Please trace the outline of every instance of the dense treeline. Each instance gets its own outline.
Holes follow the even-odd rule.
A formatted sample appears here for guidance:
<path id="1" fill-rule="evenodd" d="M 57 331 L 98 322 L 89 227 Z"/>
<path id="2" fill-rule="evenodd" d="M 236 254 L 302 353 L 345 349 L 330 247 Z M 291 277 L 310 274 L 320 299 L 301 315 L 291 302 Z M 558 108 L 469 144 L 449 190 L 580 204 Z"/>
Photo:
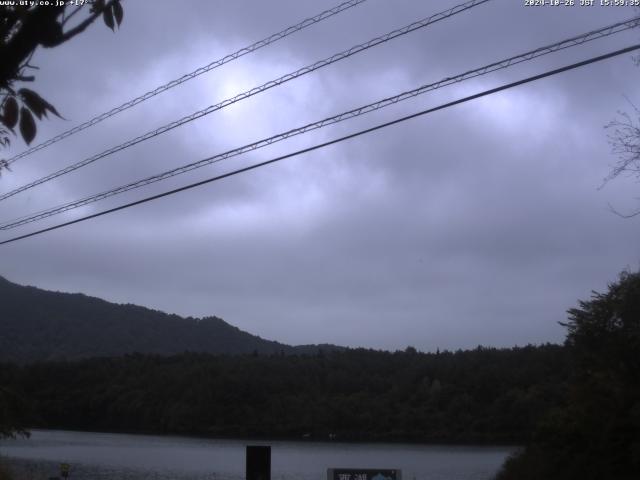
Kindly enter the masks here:
<path id="1" fill-rule="evenodd" d="M 622 273 L 618 282 L 610 285 L 607 293 L 594 293 L 590 301 L 580 301 L 579 307 L 569 310 L 566 345 L 569 362 L 569 380 L 567 402 L 559 405 L 544 415 L 535 427 L 530 443 L 524 451 L 508 461 L 498 478 L 502 480 L 609 480 L 636 480 L 640 478 L 640 273 Z"/>
<path id="2" fill-rule="evenodd" d="M 6 364 L 0 370 L 0 382 L 25 395 L 31 408 L 30 426 L 36 427 L 113 431 L 202 434 L 215 436 L 298 437 L 382 440 L 404 440 L 430 442 L 522 442 L 528 439 L 534 425 L 549 408 L 563 404 L 566 396 L 567 366 L 565 348 L 554 345 L 508 349 L 478 348 L 474 350 L 425 354 L 411 349 L 394 353 L 359 349 L 297 356 L 269 355 L 218 356 L 187 353 L 170 357 L 143 355 L 19 366 Z"/>

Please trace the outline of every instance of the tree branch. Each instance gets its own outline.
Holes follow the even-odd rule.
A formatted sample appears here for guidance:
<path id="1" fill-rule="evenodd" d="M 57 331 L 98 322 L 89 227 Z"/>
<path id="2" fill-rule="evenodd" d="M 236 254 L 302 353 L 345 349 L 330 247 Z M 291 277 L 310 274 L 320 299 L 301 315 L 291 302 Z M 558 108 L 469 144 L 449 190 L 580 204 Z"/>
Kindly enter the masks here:
<path id="1" fill-rule="evenodd" d="M 637 175 L 640 170 L 640 110 L 634 103 L 627 99 L 633 110 L 638 117 L 639 123 L 636 123 L 629 113 L 618 111 L 619 118 L 608 123 L 604 128 L 610 131 L 607 137 L 613 153 L 618 156 L 619 160 L 608 175 L 604 180 L 601 188 L 612 179 L 617 177 L 623 173 L 628 172 Z"/>
<path id="2" fill-rule="evenodd" d="M 114 0 L 109 0 L 102 9 L 98 9 L 88 17 L 82 22 L 73 28 L 62 34 L 60 42 L 49 46 L 56 46 L 67 41 L 82 32 L 87 28 L 106 10 L 112 6 Z"/>
<path id="3" fill-rule="evenodd" d="M 618 211 L 609 203 L 608 204 L 608 205 L 610 212 L 622 218 L 627 219 L 635 217 L 640 215 L 640 210 L 638 210 L 629 214 L 624 214 Z"/>
<path id="4" fill-rule="evenodd" d="M 76 14 L 82 9 L 82 6 L 77 6 L 74 10 L 73 12 L 72 12 L 67 16 L 63 19 L 62 24 L 63 26 Z"/>
<path id="5" fill-rule="evenodd" d="M 57 16 L 62 12 L 61 7 L 46 6 L 34 8 L 26 14 L 20 27 L 10 41 L 0 46 L 0 58 L 2 58 L 0 65 L 0 87 L 6 87 L 19 73 L 20 67 L 33 51 L 37 48 L 39 44 L 44 44 L 57 34 L 54 27 L 59 26 L 56 20 Z"/>

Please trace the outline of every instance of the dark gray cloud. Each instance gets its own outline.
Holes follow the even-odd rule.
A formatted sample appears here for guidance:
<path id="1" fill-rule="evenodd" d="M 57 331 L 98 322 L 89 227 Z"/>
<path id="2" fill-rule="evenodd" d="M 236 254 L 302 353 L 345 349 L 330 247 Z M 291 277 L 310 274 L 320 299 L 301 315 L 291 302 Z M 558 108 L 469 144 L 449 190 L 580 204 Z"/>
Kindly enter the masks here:
<path id="1" fill-rule="evenodd" d="M 625 178 L 598 189 L 615 158 L 611 156 L 603 126 L 640 94 L 637 69 L 629 55 L 494 95 L 195 190 L 3 247 L 1 274 L 14 281 L 62 291 L 79 291 L 118 302 L 131 302 L 185 315 L 218 315 L 245 330 L 288 343 L 327 342 L 394 349 L 411 344 L 423 350 L 562 341 L 565 310 L 614 279 L 621 269 L 639 267 L 638 220 L 623 220 L 608 211 L 608 203 L 624 211 L 635 208 L 638 184 Z M 525 7 L 522 2 L 497 0 L 247 100 L 0 204 L 2 219 L 29 213 L 195 160 L 388 96 L 632 16 L 633 9 L 596 7 Z M 38 89 L 71 120 L 40 123 L 40 140 L 325 8 L 334 2 L 248 1 L 130 2 L 121 31 L 114 34 L 99 24 L 67 46 L 37 53 Z M 15 164 L 14 172 L 1 180 L 2 190 L 10 189 L 180 117 L 365 40 L 454 5 L 453 1 L 374 0 L 186 84 Z M 618 35 L 438 91 L 352 121 L 310 134 L 43 222 L 48 225 L 259 161 L 530 75 L 638 42 L 638 31 Z"/>

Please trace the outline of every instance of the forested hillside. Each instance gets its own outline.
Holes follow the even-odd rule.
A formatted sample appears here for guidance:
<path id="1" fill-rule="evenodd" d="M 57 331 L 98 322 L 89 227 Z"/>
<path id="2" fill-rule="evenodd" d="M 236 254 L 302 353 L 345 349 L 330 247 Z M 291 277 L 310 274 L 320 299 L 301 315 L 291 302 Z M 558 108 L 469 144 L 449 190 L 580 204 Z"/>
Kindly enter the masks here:
<path id="1" fill-rule="evenodd" d="M 243 331 L 214 316 L 200 319 L 180 317 L 134 305 L 120 305 L 84 295 L 46 291 L 33 287 L 20 286 L 0 277 L 0 361 L 26 362 L 95 357 L 117 356 L 135 352 L 170 355 L 187 351 L 219 354 L 264 353 L 275 353 L 316 352 L 317 346 L 292 347 L 278 342 L 266 340 Z M 325 349 L 336 348 L 324 345 Z"/>
<path id="2" fill-rule="evenodd" d="M 565 348 L 553 345 L 509 349 L 491 349 L 423 354 L 411 349 L 394 353 L 358 349 L 307 356 L 261 355 L 221 356 L 186 354 L 170 357 L 132 355 L 120 358 L 39 364 L 23 366 L 5 365 L 0 370 L 0 382 L 22 394 L 32 413 L 24 420 L 34 427 L 118 431 L 203 434 L 215 436 L 327 438 L 332 434 L 338 439 L 399 440 L 430 442 L 512 443 L 525 441 L 539 418 L 548 408 L 564 403 L 567 374 Z"/>
<path id="3" fill-rule="evenodd" d="M 568 312 L 566 345 L 546 345 L 507 349 L 483 348 L 452 352 L 421 353 L 411 347 L 395 353 L 360 349 L 333 349 L 308 355 L 282 349 L 277 353 L 260 354 L 257 350 L 240 355 L 185 353 L 172 356 L 137 354 L 116 357 L 20 364 L 0 363 L 0 434 L 10 435 L 25 427 L 187 434 L 216 436 L 358 440 L 394 440 L 423 442 L 522 443 L 528 446 L 506 463 L 499 480 L 596 479 L 636 480 L 640 472 L 640 273 L 623 272 L 607 293 L 597 293 Z M 42 300 L 41 308 L 63 308 L 63 301 L 73 296 L 88 304 L 95 302 L 109 312 L 111 304 L 82 296 L 53 295 Z"/>

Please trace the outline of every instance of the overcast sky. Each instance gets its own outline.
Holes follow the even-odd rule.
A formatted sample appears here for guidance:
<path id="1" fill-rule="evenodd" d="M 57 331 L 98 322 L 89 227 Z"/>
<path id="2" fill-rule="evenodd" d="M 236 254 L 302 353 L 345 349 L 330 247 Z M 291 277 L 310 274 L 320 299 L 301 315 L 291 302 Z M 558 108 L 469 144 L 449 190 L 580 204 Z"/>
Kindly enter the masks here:
<path id="1" fill-rule="evenodd" d="M 120 303 L 133 303 L 186 316 L 216 315 L 246 331 L 289 344 L 322 343 L 401 350 L 411 344 L 422 351 L 563 341 L 566 310 L 616 279 L 620 270 L 640 267 L 640 217 L 625 220 L 611 213 L 608 204 L 624 213 L 639 208 L 640 186 L 633 178 L 620 178 L 598 189 L 614 162 L 603 126 L 633 102 L 640 104 L 640 71 L 629 54 L 418 118 L 368 135 L 147 204 L 0 247 L 0 274 L 12 281 L 65 292 L 80 292 Z M 0 220 L 7 220 L 100 191 L 245 144 L 333 114 L 640 14 L 626 7 L 526 7 L 523 0 L 495 0 L 268 91 L 0 203 Z M 242 0 L 234 1 L 126 1 L 123 27 L 114 34 L 101 23 L 59 48 L 38 51 L 32 62 L 40 67 L 34 87 L 68 119 L 39 122 L 37 143 L 179 76 L 339 3 L 335 0 Z M 457 0 L 369 0 L 363 4 L 177 87 L 105 122 L 14 163 L 12 172 L 0 178 L 0 192 L 9 190 L 183 116 L 384 33 L 455 5 Z M 352 120 L 0 235 L 5 239 L 286 153 L 511 81 L 640 42 L 640 32 L 636 29 L 434 92 Z M 24 143 L 15 139 L 5 158 L 24 150 Z"/>

